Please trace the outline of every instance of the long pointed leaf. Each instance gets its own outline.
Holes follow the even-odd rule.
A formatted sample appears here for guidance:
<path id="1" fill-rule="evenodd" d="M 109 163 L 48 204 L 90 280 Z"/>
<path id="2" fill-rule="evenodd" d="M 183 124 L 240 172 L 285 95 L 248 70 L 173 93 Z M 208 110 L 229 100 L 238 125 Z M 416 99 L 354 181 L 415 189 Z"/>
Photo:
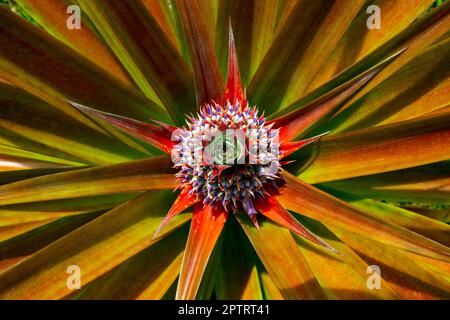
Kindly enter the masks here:
<path id="1" fill-rule="evenodd" d="M 280 142 L 286 142 L 294 139 L 305 131 L 313 126 L 317 126 L 318 122 L 326 116 L 338 108 L 338 106 L 353 94 L 373 77 L 375 73 L 371 71 L 369 74 L 359 77 L 347 84 L 335 90 L 318 101 L 291 112 L 285 115 L 269 121 L 269 124 L 274 123 L 274 128 L 280 128 Z"/>
<path id="2" fill-rule="evenodd" d="M 324 294 L 322 290 L 296 244 L 289 231 L 275 225 L 269 221 L 265 221 L 260 225 L 260 229 L 255 228 L 253 224 L 248 217 L 244 217 L 236 216 L 259 257 L 283 296 L 287 299 L 324 299 Z"/>
<path id="3" fill-rule="evenodd" d="M 164 190 L 176 188 L 177 184 L 170 165 L 170 160 L 165 157 L 160 157 L 146 160 L 134 161 L 116 165 L 85 169 L 68 172 L 59 173 L 47 176 L 39 177 L 17 182 L 0 187 L 0 205 L 72 198 L 101 195 L 116 193 L 126 193 L 138 191 L 153 190 Z"/>
<path id="4" fill-rule="evenodd" d="M 0 48 L 0 76 L 49 103 L 56 106 L 73 117 L 80 119 L 76 112 L 68 108 L 69 104 L 63 101 L 62 97 L 105 111 L 144 120 L 151 116 L 158 120 L 167 121 L 168 117 L 159 106 L 144 97 L 137 91 L 130 88 L 88 60 L 84 58 L 76 51 L 55 40 L 45 32 L 26 22 L 4 8 L 0 8 L 0 40 L 3 44 Z"/>
<path id="5" fill-rule="evenodd" d="M 328 182 L 322 185 L 351 193 L 361 197 L 398 202 L 407 202 L 419 204 L 431 204 L 450 205 L 450 162 L 446 161 L 434 164 L 367 176 Z"/>
<path id="6" fill-rule="evenodd" d="M 447 61 L 450 51 L 450 38 L 436 44 L 423 52 L 387 78 L 363 96 L 351 104 L 328 123 L 326 127 L 336 132 L 349 131 L 381 124 L 397 122 L 402 119 L 410 119 L 433 111 L 446 105 L 450 99 L 450 67 Z"/>
<path id="7" fill-rule="evenodd" d="M 192 76 L 187 65 L 179 53 L 173 46 L 154 18 L 149 14 L 141 2 L 136 0 L 124 1 L 90 1 L 80 0 L 81 5 L 94 22 L 101 33 L 141 89 L 149 98 L 154 100 L 154 94 L 160 99 L 174 120 L 179 124 L 184 123 L 183 115 L 196 110 L 195 99 L 193 93 Z"/>
<path id="8" fill-rule="evenodd" d="M 112 269 L 134 255 L 156 242 L 151 239 L 151 235 L 157 227 L 169 204 L 166 192 L 155 192 L 145 194 L 103 215 L 39 251 L 27 259 L 0 275 L 0 297 L 4 299 L 55 299 L 65 297 L 73 292 L 66 285 L 68 275 L 66 271 L 69 266 L 76 265 L 80 267 L 82 284 L 86 284 Z M 190 215 L 180 215 L 171 222 L 164 232 L 169 233 L 188 220 Z"/>
<path id="9" fill-rule="evenodd" d="M 187 232 L 184 230 L 177 230 L 157 243 L 137 254 L 107 273 L 82 288 L 69 297 L 70 299 L 91 300 L 98 300 L 161 299 L 170 287 L 175 281 L 178 276 L 182 260 L 182 255 Z"/>
<path id="10" fill-rule="evenodd" d="M 216 51 L 220 65 L 224 74 L 226 69 L 226 55 L 228 43 L 229 30 L 229 23 L 231 22 L 235 34 L 237 53 L 239 58 L 241 75 L 244 83 L 248 83 L 258 67 L 260 62 L 269 48 L 275 34 L 275 28 L 278 0 L 258 0 L 234 1 L 220 0 L 218 6 L 218 12 L 216 34 Z"/>
<path id="11" fill-rule="evenodd" d="M 214 50 L 214 43 L 210 36 L 201 8 L 198 3 L 198 0 L 177 0 L 176 2 L 185 37 L 187 41 L 188 50 L 193 67 L 197 94 L 197 105 L 199 106 L 205 103 L 209 103 L 212 99 L 218 101 L 224 88 L 222 76 L 220 72 L 219 65 Z"/>
<path id="12" fill-rule="evenodd" d="M 286 182 L 287 186 L 281 190 L 281 194 L 278 198 L 281 203 L 288 209 L 322 222 L 326 225 L 335 225 L 350 231 L 407 251 L 445 261 L 450 261 L 450 250 L 449 248 L 434 241 L 398 226 L 368 215 L 354 207 L 318 189 L 303 182 L 294 176 L 284 171 L 283 175 Z"/>
<path id="13" fill-rule="evenodd" d="M 205 269 L 212 251 L 226 221 L 227 217 L 227 213 L 220 209 L 216 209 L 210 206 L 203 207 L 203 204 L 199 204 L 194 207 L 194 212 L 185 251 L 176 294 L 176 299 L 181 300 L 195 299 Z"/>
<path id="14" fill-rule="evenodd" d="M 258 277 L 257 263 L 257 258 L 248 240 L 235 219 L 230 219 L 230 223 L 225 226 L 223 243 L 221 252 L 220 267 L 218 270 L 216 280 L 216 293 L 219 300 L 229 299 L 238 300 L 262 300 L 262 291 Z"/>
<path id="15" fill-rule="evenodd" d="M 294 233 L 314 243 L 324 247 L 333 252 L 338 252 L 321 239 L 315 235 L 294 218 L 274 197 L 270 197 L 256 203 L 255 208 L 261 213 L 276 223 L 288 229 Z"/>
<path id="16" fill-rule="evenodd" d="M 443 112 L 438 114 L 388 125 L 354 131 L 325 137 L 315 144 L 316 150 L 308 150 L 313 153 L 306 156 L 312 160 L 300 173 L 299 177 L 310 183 L 316 183 L 397 170 L 446 160 L 450 158 L 450 112 Z"/>
<path id="17" fill-rule="evenodd" d="M 171 132 L 166 128 L 159 126 L 120 116 L 113 114 L 98 111 L 82 105 L 72 102 L 71 104 L 78 109 L 92 116 L 103 120 L 123 131 L 149 143 L 170 154 L 171 151 L 176 142 L 171 140 Z"/>
<path id="18" fill-rule="evenodd" d="M 383 280 L 380 285 L 386 285 L 385 281 L 403 299 L 449 299 L 450 286 L 448 281 L 438 275 L 428 271 L 417 261 L 408 257 L 405 253 L 391 247 L 372 241 L 360 236 L 334 228 L 333 231 L 342 239 L 347 243 L 370 264 L 379 266 Z"/>
<path id="19" fill-rule="evenodd" d="M 76 120 L 45 102 L 11 85 L 0 84 L 0 137 L 8 140 L 7 144 L 17 148 L 62 159 L 67 159 L 66 163 L 72 164 L 76 163 L 90 163 L 105 164 L 142 158 L 150 154 L 141 146 L 138 151 L 121 142 L 107 133 L 96 130 L 87 125 Z M 74 112 L 78 111 L 72 108 Z"/>
<path id="20" fill-rule="evenodd" d="M 411 1 L 403 0 L 397 1 L 381 0 L 375 4 L 381 9 L 381 29 L 368 29 L 367 24 L 369 16 L 367 10 L 370 3 L 364 5 L 336 46 L 332 54 L 327 57 L 327 62 L 323 64 L 311 87 L 316 87 L 351 65 L 372 53 L 383 45 L 387 43 L 403 32 L 408 30 L 411 23 L 415 21 L 430 5 L 432 1 L 412 0 Z"/>
<path id="21" fill-rule="evenodd" d="M 82 20 L 80 29 L 68 29 L 67 24 L 68 15 L 67 13 L 68 5 L 67 1 L 61 0 L 49 0 L 44 2 L 36 0 L 18 0 L 17 3 L 54 37 L 72 47 L 97 64 L 123 81 L 132 84 L 129 77 L 115 58 L 111 52 L 89 27 Z"/>

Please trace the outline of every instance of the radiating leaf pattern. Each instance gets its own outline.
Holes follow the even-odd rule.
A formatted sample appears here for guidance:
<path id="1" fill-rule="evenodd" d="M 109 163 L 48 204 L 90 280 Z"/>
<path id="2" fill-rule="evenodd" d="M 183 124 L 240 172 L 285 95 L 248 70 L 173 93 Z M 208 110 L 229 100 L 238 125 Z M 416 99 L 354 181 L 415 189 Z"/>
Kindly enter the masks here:
<path id="1" fill-rule="evenodd" d="M 450 66 L 449 62 L 450 2 L 427 0 L 315 0 L 126 0 L 15 0 L 15 4 L 31 22 L 0 4 L 0 299 L 450 299 Z M 225 105 L 256 106 L 274 129 L 279 129 L 282 178 L 265 190 L 266 196 L 255 199 L 254 212 L 244 204 L 232 213 L 185 188 L 170 157 L 178 142 L 174 132 L 207 103 Z M 68 266 L 81 267 L 82 290 L 71 290 L 66 284 Z M 67 29 L 68 5 L 81 6 L 81 29 Z M 370 290 L 366 283 L 370 264 L 381 268 L 381 290 Z M 381 29 L 370 29 L 366 26 L 369 4 L 381 8 Z M 219 177 L 229 166 L 212 173 Z"/>

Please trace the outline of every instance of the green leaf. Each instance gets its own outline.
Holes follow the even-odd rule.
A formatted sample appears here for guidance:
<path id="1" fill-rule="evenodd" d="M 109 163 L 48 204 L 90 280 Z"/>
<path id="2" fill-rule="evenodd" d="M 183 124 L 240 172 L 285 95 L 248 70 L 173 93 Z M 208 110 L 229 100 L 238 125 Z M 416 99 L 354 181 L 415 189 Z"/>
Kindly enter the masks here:
<path id="1" fill-rule="evenodd" d="M 360 60 L 343 70 L 333 77 L 327 76 L 309 89 L 306 95 L 285 109 L 291 111 L 307 104 L 317 99 L 323 95 L 345 83 L 353 79 L 365 71 L 378 64 L 382 64 L 385 61 L 390 62 L 401 53 L 400 58 L 403 57 L 403 53 L 408 46 L 413 46 L 415 40 L 419 38 L 428 39 L 430 35 L 429 31 L 432 26 L 436 26 L 442 23 L 442 16 L 446 14 L 447 6 L 441 6 L 419 17 L 408 27 L 388 41 L 384 43 Z M 412 55 L 409 51 L 403 59 L 403 61 L 410 59 Z M 426 39 L 425 45 L 433 42 Z M 285 112 L 284 109 L 279 112 Z M 386 72 L 387 75 L 392 74 Z"/>
<path id="2" fill-rule="evenodd" d="M 399 202 L 425 204 L 433 204 L 450 205 L 450 191 L 448 187 L 450 180 L 450 162 L 446 161 L 438 163 L 401 170 L 354 178 L 328 182 L 321 185 L 323 186 L 348 192 L 360 197 Z"/>
<path id="3" fill-rule="evenodd" d="M 356 62 L 361 60 L 374 52 L 399 36 L 406 32 L 412 31 L 411 23 L 416 22 L 419 17 L 430 5 L 431 1 L 414 0 L 408 1 L 401 1 L 379 0 L 374 3 L 368 3 L 363 6 L 349 27 L 323 65 L 309 89 L 317 87 Z M 370 4 L 375 4 L 380 8 L 381 14 L 381 29 L 369 29 L 367 26 L 367 20 L 371 14 L 367 13 L 367 9 Z"/>
<path id="4" fill-rule="evenodd" d="M 178 27 L 176 14 L 172 7 L 171 0 L 167 1 L 141 0 L 142 3 L 150 14 L 157 22 L 160 28 L 161 28 L 172 44 L 179 51 L 183 54 L 184 48 L 184 41 L 180 36 Z"/>
<path id="5" fill-rule="evenodd" d="M 288 230 L 277 226 L 271 222 L 266 220 L 260 226 L 259 230 L 256 228 L 248 217 L 244 217 L 244 214 L 240 214 L 237 218 L 258 255 L 271 277 L 283 296 L 287 299 L 322 299 L 325 297 L 323 292 L 315 277 L 297 246 L 292 236 Z"/>
<path id="6" fill-rule="evenodd" d="M 117 193 L 126 193 L 149 190 L 161 190 L 174 189 L 177 185 L 176 179 L 170 166 L 170 160 L 166 157 L 161 157 L 149 159 L 127 162 L 119 164 L 60 173 L 21 181 L 6 185 L 0 187 L 0 205 L 41 201 L 103 195 Z"/>
<path id="7" fill-rule="evenodd" d="M 204 12 L 204 6 L 200 6 L 198 0 L 177 0 L 176 4 L 187 45 L 190 58 L 194 73 L 197 96 L 197 105 L 199 106 L 205 103 L 209 103 L 212 99 L 218 101 L 221 97 L 224 86 L 222 75 L 221 75 L 218 62 L 214 50 L 214 43 L 208 28 L 206 14 L 209 12 Z"/>
<path id="8" fill-rule="evenodd" d="M 153 100 L 159 99 L 165 107 L 177 124 L 182 124 L 184 120 L 184 115 L 196 110 L 195 98 L 193 94 L 192 75 L 186 63 L 156 21 L 148 12 L 140 1 L 133 0 L 127 1 L 91 1 L 79 0 L 83 10 L 87 13 L 109 45 L 133 78 L 137 84 L 147 97 Z"/>
<path id="9" fill-rule="evenodd" d="M 398 123 L 333 135 L 326 136 L 317 143 L 312 148 L 308 147 L 301 150 L 298 156 L 302 160 L 296 165 L 303 166 L 300 170 L 299 177 L 309 183 L 318 183 L 403 169 L 446 160 L 450 158 L 450 111 L 415 119 L 404 121 Z"/>
<path id="10" fill-rule="evenodd" d="M 349 245 L 371 265 L 376 265 L 380 267 L 382 278 L 381 286 L 389 285 L 402 299 L 449 299 L 450 295 L 450 289 L 449 280 L 442 277 L 435 273 L 429 271 L 425 268 L 415 259 L 409 258 L 406 254 L 401 251 L 396 249 L 348 232 L 343 231 L 340 229 L 332 228 L 333 232 Z"/>
<path id="11" fill-rule="evenodd" d="M 160 239 L 151 240 L 151 236 L 155 231 L 168 208 L 170 202 L 166 192 L 148 192 L 133 200 L 108 212 L 39 251 L 17 265 L 0 274 L 0 298 L 5 299 L 56 299 L 64 297 L 72 293 L 66 284 L 68 275 L 67 268 L 72 265 L 77 265 L 81 271 L 81 284 L 85 285 L 94 280 L 141 251 L 150 246 Z M 171 232 L 189 219 L 190 215 L 182 214 L 173 219 L 163 231 L 162 237 L 166 234 Z"/>
<path id="12" fill-rule="evenodd" d="M 224 237 L 220 259 L 220 267 L 217 272 L 216 283 L 215 281 L 217 299 L 224 300 L 230 299 L 235 300 L 261 300 L 263 296 L 262 290 L 259 279 L 257 267 L 257 258 L 247 238 L 234 219 L 230 219 L 230 222 L 225 226 L 224 233 Z"/>
<path id="13" fill-rule="evenodd" d="M 66 26 L 69 15 L 66 10 L 72 1 L 56 0 L 49 0 L 44 2 L 36 0 L 17 0 L 16 2 L 28 13 L 48 32 L 54 37 L 77 50 L 84 56 L 92 61 L 121 80 L 127 83 L 131 86 L 132 84 L 129 77 L 115 58 L 111 51 L 83 21 L 86 16 L 82 14 L 81 29 L 70 29 Z"/>
<path id="14" fill-rule="evenodd" d="M 302 221 L 307 227 L 310 230 L 322 238 L 342 254 L 342 256 L 337 256 L 322 248 L 295 235 L 294 237 L 303 255 L 325 293 L 328 299 L 348 300 L 361 299 L 394 299 L 398 297 L 388 286 L 384 286 L 379 290 L 370 290 L 367 286 L 367 264 L 352 250 L 347 245 L 341 241 L 329 230 L 320 223 L 312 220 L 307 220 L 303 217 Z"/>
<path id="15" fill-rule="evenodd" d="M 79 167 L 53 167 L 47 168 L 29 169 L 6 171 L 0 171 L 0 185 L 6 184 L 26 179 L 44 175 L 67 171 L 79 169 Z"/>
<path id="16" fill-rule="evenodd" d="M 384 88 L 379 86 L 388 79 L 392 79 L 392 75 L 396 74 L 401 70 L 405 70 L 406 66 L 410 69 L 415 67 L 410 62 L 424 60 L 418 56 L 423 56 L 424 51 L 431 45 L 440 39 L 448 30 L 447 26 L 450 22 L 450 13 L 447 9 L 447 13 L 443 13 L 441 17 L 427 24 L 426 28 L 415 36 L 408 40 L 404 45 L 407 49 L 400 56 L 378 73 L 374 79 L 351 99 L 346 105 L 350 106 L 363 97 L 371 95 L 374 88 Z M 407 106 L 390 117 L 384 119 L 382 123 L 388 123 L 396 121 L 405 120 L 419 116 L 428 113 L 428 108 L 422 107 L 428 103 L 420 104 L 421 98 L 415 101 L 413 108 Z M 439 106 L 439 98 L 443 97 L 445 100 L 445 93 L 441 90 L 446 87 L 445 80 L 431 91 L 438 93 L 433 96 L 425 94 L 430 99 L 434 99 L 434 105 Z M 429 65 L 421 65 L 428 71 Z M 433 51 L 438 51 L 435 45 Z M 392 83 L 396 87 L 400 87 L 396 84 Z M 378 96 L 381 101 L 383 97 Z M 418 73 L 423 73 L 419 69 Z M 430 65 L 435 64 L 432 61 Z M 416 77 L 413 73 L 411 76 Z M 442 92 L 442 95 L 438 94 Z"/>
<path id="17" fill-rule="evenodd" d="M 215 43 L 216 45 L 216 52 L 223 75 L 226 73 L 229 31 L 229 26 L 230 20 L 233 29 L 242 80 L 244 84 L 248 83 L 252 77 L 269 47 L 275 35 L 275 25 L 278 2 L 277 0 L 260 0 L 234 1 L 220 0 L 218 6 L 218 12 Z"/>
<path id="18" fill-rule="evenodd" d="M 104 132 L 100 132 L 83 123 L 77 121 L 72 117 L 41 100 L 15 87 L 0 83 L 0 119 L 1 137 L 7 140 L 9 145 L 32 152 L 58 158 L 57 162 L 69 165 L 78 165 L 82 163 L 88 163 L 105 164 L 147 157 L 150 153 L 140 146 L 139 151 Z M 49 159 L 43 156 L 35 155 L 35 159 Z"/>
<path id="19" fill-rule="evenodd" d="M 72 168 L 77 168 L 74 166 L 81 166 L 81 164 L 75 162 L 71 162 L 67 160 L 60 159 L 22 150 L 0 144 L 0 172 L 3 173 L 14 172 L 28 170 L 51 170 L 62 171 L 66 168 L 73 166 Z"/>
<path id="20" fill-rule="evenodd" d="M 446 246 L 415 233 L 395 224 L 390 223 L 377 217 L 372 216 L 306 183 L 283 170 L 283 176 L 286 182 L 286 186 L 280 190 L 279 201 L 288 209 L 324 223 L 326 226 L 330 225 L 339 227 L 344 229 L 375 240 L 407 251 L 445 261 L 450 261 L 450 249 Z"/>
<path id="21" fill-rule="evenodd" d="M 9 226 L 48 220 L 53 219 L 81 214 L 89 212 L 104 210 L 113 208 L 135 197 L 138 194 L 132 193 L 127 193 L 123 194 L 118 194 L 68 199 L 64 199 L 49 201 L 9 205 L 0 207 L 0 226 Z"/>
<path id="22" fill-rule="evenodd" d="M 284 297 L 276 286 L 268 272 L 261 267 L 262 270 L 259 271 L 259 276 L 264 295 L 265 300 L 284 300 Z"/>
<path id="23" fill-rule="evenodd" d="M 69 297 L 70 299 L 93 300 L 100 300 L 161 299 L 175 281 L 178 276 L 182 260 L 184 246 L 187 236 L 187 230 L 183 226 L 183 230 L 178 230 L 169 235 L 157 243 L 135 255 L 102 276 L 90 283 L 79 291 L 74 293 Z"/>
<path id="24" fill-rule="evenodd" d="M 12 226 L 0 227 L 0 272 L 26 259 L 39 250 L 69 233 L 102 214 L 104 212 L 91 212 L 73 217 L 66 217 L 59 219 L 52 219 L 21 224 Z M 4 229 L 8 229 L 13 232 L 6 234 Z"/>
<path id="25" fill-rule="evenodd" d="M 306 1 L 302 0 L 297 3 L 290 13 L 281 30 L 279 31 L 270 48 L 267 52 L 249 85 L 248 92 L 251 103 L 258 106 L 269 114 L 275 111 L 279 108 L 297 64 L 318 28 L 315 28 L 326 15 L 328 11 L 332 6 L 332 2 L 324 0 L 312 1 Z M 302 21 L 301 25 L 298 21 Z"/>
<path id="26" fill-rule="evenodd" d="M 350 6 L 347 0 L 338 0 L 332 2 L 332 6 L 310 26 L 308 31 L 314 30 L 312 34 L 308 34 L 307 38 L 301 40 L 309 42 L 305 46 L 300 57 L 296 62 L 295 67 L 281 104 L 281 108 L 287 106 L 307 93 L 309 86 L 319 72 L 328 65 L 328 58 L 337 44 L 349 27 L 360 10 L 364 9 L 366 1 L 362 0 L 353 1 Z"/>
<path id="27" fill-rule="evenodd" d="M 326 125 L 327 130 L 338 132 L 354 130 L 386 123 L 390 123 L 422 116 L 446 105 L 450 99 L 450 68 L 447 59 L 450 54 L 450 38 L 436 44 L 414 58 L 394 73 L 381 82 L 371 90 L 349 105 Z"/>
<path id="28" fill-rule="evenodd" d="M 83 57 L 79 53 L 48 35 L 48 34 L 18 17 L 4 8 L 0 8 L 0 40 L 3 44 L 0 48 L 0 76 L 26 91 L 59 108 L 64 112 L 83 122 L 87 120 L 62 99 L 65 98 L 97 109 L 143 120 L 153 117 L 158 120 L 167 121 L 168 117 L 160 107 L 139 93 L 104 71 L 99 67 Z"/>
<path id="29" fill-rule="evenodd" d="M 365 212 L 369 215 L 386 221 L 390 223 L 399 225 L 443 244 L 450 247 L 450 240 L 448 235 L 450 234 L 450 226 L 446 224 L 401 208 L 368 199 L 364 200 L 356 200 L 351 197 L 344 196 L 343 199 L 347 202 Z"/>
<path id="30" fill-rule="evenodd" d="M 280 143 L 291 141 L 299 136 L 305 137 L 311 130 L 327 120 L 334 113 L 339 109 L 340 105 L 349 98 L 359 89 L 372 79 L 377 71 L 369 70 L 318 99 L 304 106 L 298 108 L 286 114 L 279 116 L 276 114 L 271 117 L 269 124 L 273 123 L 275 128 L 280 128 Z M 297 101 L 292 107 L 293 107 L 301 101 Z M 290 107 L 285 109 L 291 109 Z"/>

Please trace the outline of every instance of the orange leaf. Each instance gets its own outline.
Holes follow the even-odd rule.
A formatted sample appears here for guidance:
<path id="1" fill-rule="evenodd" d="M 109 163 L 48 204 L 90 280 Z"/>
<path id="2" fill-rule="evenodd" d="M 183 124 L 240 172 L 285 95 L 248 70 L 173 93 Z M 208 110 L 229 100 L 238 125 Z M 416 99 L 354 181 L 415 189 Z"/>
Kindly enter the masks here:
<path id="1" fill-rule="evenodd" d="M 183 300 L 190 300 L 195 298 L 205 269 L 216 242 L 227 219 L 228 214 L 223 210 L 209 206 L 203 208 L 203 204 L 200 203 L 195 206 L 188 239 L 183 259 L 183 262 L 177 289 L 176 299 Z"/>

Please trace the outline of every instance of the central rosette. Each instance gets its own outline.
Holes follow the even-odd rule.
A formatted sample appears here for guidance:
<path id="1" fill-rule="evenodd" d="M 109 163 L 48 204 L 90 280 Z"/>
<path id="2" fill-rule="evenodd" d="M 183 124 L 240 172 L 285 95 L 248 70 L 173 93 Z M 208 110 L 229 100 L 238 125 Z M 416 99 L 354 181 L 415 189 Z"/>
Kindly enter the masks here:
<path id="1" fill-rule="evenodd" d="M 251 108 L 238 102 L 233 105 L 228 102 L 223 105 L 214 103 L 204 105 L 197 116 L 188 120 L 186 128 L 175 131 L 172 137 L 177 143 L 172 150 L 172 157 L 175 167 L 179 169 L 177 177 L 180 182 L 180 187 L 187 190 L 190 195 L 194 196 L 205 204 L 220 205 L 227 211 L 235 211 L 241 208 L 252 218 L 256 213 L 252 202 L 267 195 L 267 189 L 276 184 L 280 171 L 279 130 L 274 130 L 271 125 L 266 125 L 266 120 L 263 115 L 259 115 L 255 107 Z"/>

